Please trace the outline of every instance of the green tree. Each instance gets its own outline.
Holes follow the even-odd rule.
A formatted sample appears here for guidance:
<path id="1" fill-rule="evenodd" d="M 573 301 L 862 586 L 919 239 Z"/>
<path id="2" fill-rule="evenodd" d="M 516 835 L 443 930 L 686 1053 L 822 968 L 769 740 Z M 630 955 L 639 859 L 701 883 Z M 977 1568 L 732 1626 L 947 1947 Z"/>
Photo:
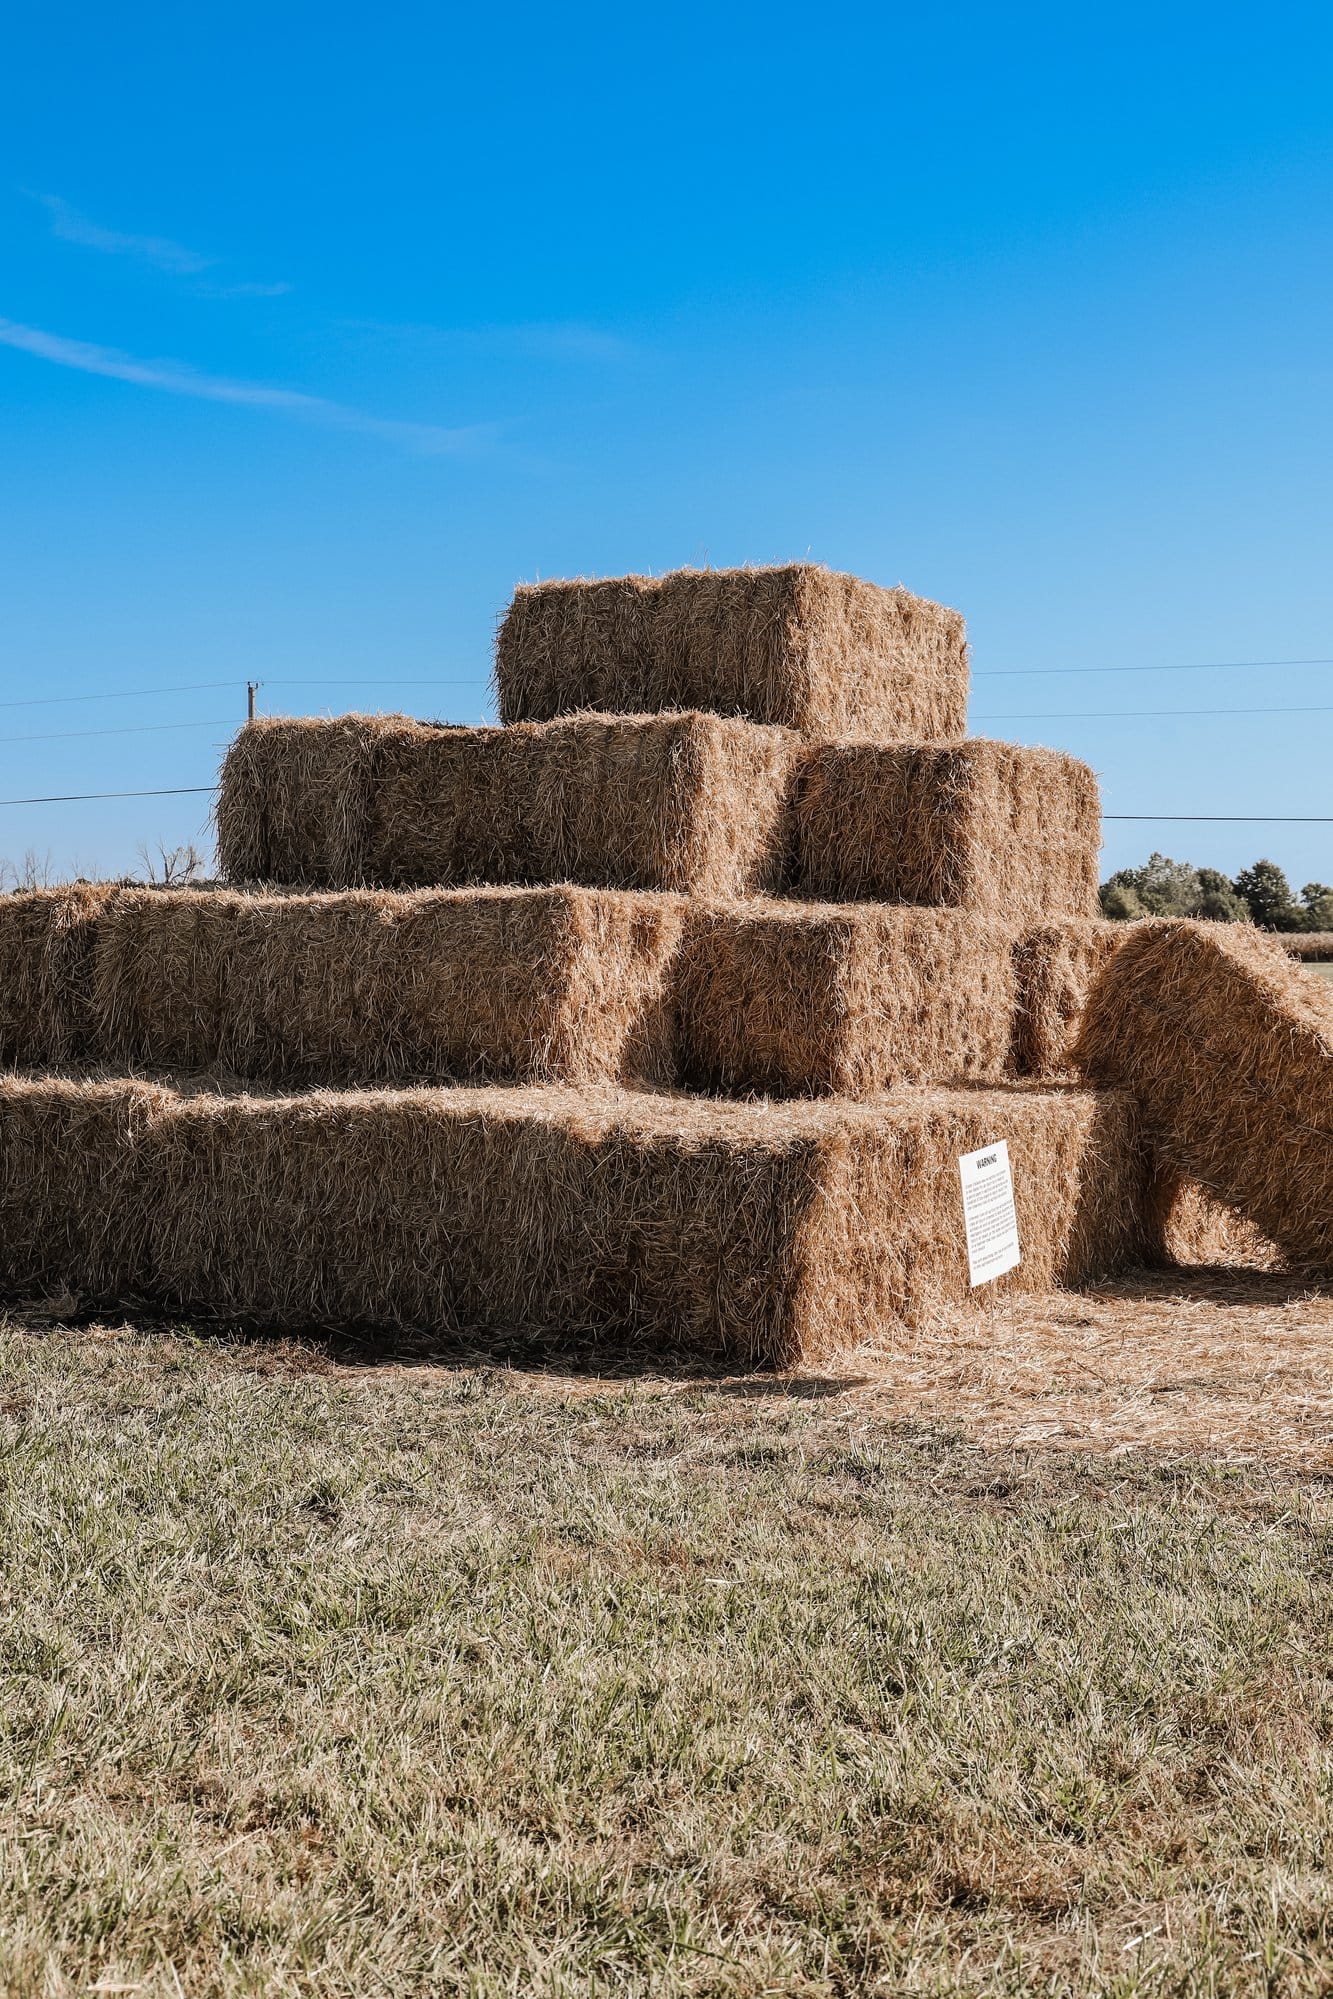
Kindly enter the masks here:
<path id="1" fill-rule="evenodd" d="M 1155 852 L 1143 866 L 1119 870 L 1101 888 L 1102 911 L 1111 918 L 1122 919 L 1148 915 L 1241 922 L 1250 920 L 1250 910 L 1228 877 L 1217 870 L 1175 860 Z"/>
<path id="2" fill-rule="evenodd" d="M 1308 930 L 1316 931 L 1333 930 L 1333 887 L 1316 882 L 1306 884 L 1301 891 L 1301 900 Z"/>
<path id="3" fill-rule="evenodd" d="M 1234 884 L 1224 873 L 1210 868 L 1201 868 L 1197 871 L 1201 897 L 1196 914 L 1203 919 L 1226 922 L 1249 922 L 1251 918 L 1248 905 L 1236 891 Z"/>
<path id="4" fill-rule="evenodd" d="M 1263 927 L 1276 930 L 1293 930 L 1301 927 L 1303 913 L 1295 904 L 1287 877 L 1277 864 L 1267 859 L 1259 859 L 1251 868 L 1244 870 L 1236 877 L 1234 885 L 1236 892 L 1248 906 L 1253 922 Z"/>
<path id="5" fill-rule="evenodd" d="M 1134 889 L 1114 877 L 1101 886 L 1099 893 L 1102 911 L 1105 917 L 1115 920 L 1128 920 L 1140 917 L 1145 914 L 1143 905 Z"/>
<path id="6" fill-rule="evenodd" d="M 1124 890 L 1135 898 L 1139 907 L 1126 913 L 1170 916 L 1187 916 L 1195 914 L 1201 898 L 1198 873 L 1191 863 L 1176 861 L 1154 851 L 1147 863 L 1137 868 L 1122 869 L 1111 875 L 1104 890 Z"/>

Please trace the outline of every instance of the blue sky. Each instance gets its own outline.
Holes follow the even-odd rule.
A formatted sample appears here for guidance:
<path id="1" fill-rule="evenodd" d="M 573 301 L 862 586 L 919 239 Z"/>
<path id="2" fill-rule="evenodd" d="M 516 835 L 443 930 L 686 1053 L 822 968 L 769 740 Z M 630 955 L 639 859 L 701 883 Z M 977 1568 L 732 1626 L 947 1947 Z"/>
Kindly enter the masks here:
<path id="1" fill-rule="evenodd" d="M 975 731 L 1070 748 L 1101 771 L 1107 812 L 1328 813 L 1333 699 L 1333 19 L 1316 7 L 907 8 L 675 10 L 62 6 L 11 13 L 0 90 L 0 797 L 208 783 L 253 675 L 264 706 L 302 712 L 385 706 L 467 720 L 484 716 L 494 622 L 521 577 L 812 557 L 958 605 L 973 636 Z M 103 873 L 132 866 L 137 845 L 197 836 L 207 798 L 0 808 L 0 852 Z M 1333 827 L 1108 824 L 1107 868 L 1161 849 L 1232 869 L 1265 852 L 1301 882 L 1333 879 Z M 1186 662 L 1294 661 L 1318 664 L 1180 672 Z M 1291 714 L 1147 715 L 1141 711 L 1277 708 Z"/>

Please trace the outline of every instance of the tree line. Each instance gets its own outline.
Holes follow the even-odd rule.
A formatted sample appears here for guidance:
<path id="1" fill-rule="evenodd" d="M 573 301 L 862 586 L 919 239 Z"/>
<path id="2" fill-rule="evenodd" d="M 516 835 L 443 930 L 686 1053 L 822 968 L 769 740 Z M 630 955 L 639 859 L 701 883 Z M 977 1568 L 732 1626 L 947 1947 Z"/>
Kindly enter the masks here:
<path id="1" fill-rule="evenodd" d="M 1250 922 L 1266 929 L 1290 932 L 1333 931 L 1333 886 L 1311 881 L 1295 895 L 1283 870 L 1271 860 L 1261 859 L 1232 878 L 1217 870 L 1153 853 L 1143 866 L 1118 870 L 1100 887 L 1103 914 L 1118 921 L 1145 916 L 1170 916 L 1230 922 Z"/>

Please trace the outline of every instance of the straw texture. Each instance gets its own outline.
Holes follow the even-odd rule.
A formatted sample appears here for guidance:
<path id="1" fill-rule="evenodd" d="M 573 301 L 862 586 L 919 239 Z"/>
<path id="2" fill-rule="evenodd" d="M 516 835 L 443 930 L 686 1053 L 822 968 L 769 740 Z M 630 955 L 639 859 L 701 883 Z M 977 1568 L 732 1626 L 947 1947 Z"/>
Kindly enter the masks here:
<path id="1" fill-rule="evenodd" d="M 392 716 L 295 723 L 262 720 L 243 728 L 224 762 L 217 818 L 220 865 L 232 880 L 389 887 L 577 882 L 588 886 L 735 895 L 776 887 L 782 866 L 783 817 L 794 739 L 786 733 L 710 714 L 587 716 L 509 729 L 441 727 Z"/>
<path id="2" fill-rule="evenodd" d="M 1280 1251 L 1250 1220 L 1165 1161 L 1161 1162 L 1154 1181 L 1149 1206 L 1150 1228 L 1155 1238 L 1152 1262 L 1183 1267 L 1202 1266 L 1280 1271 L 1286 1263 Z"/>
<path id="3" fill-rule="evenodd" d="M 1049 1080 L 1070 1080 L 1078 1077 L 1075 1052 L 1091 990 L 1112 956 L 1139 929 L 1136 923 L 1074 917 L 1049 919 L 1024 929 L 1015 946 L 1016 1005 L 1012 1063 L 1014 1074 Z"/>
<path id="4" fill-rule="evenodd" d="M 1077 1054 L 1090 1076 L 1134 1090 L 1148 1127 L 1174 1165 L 1246 1216 L 1283 1251 L 1294 1267 L 1325 1275 L 1333 1269 L 1333 991 L 1295 966 L 1273 938 L 1242 925 L 1155 922 L 1140 924 L 1109 962 L 1092 991 Z"/>
<path id="5" fill-rule="evenodd" d="M 864 1097 L 895 1084 L 1003 1078 L 1009 1053 L 1014 1007 L 1013 933 L 1004 922 L 967 911 L 766 901 L 688 911 L 676 977 L 681 1076 L 687 1087 Z"/>
<path id="6" fill-rule="evenodd" d="M 0 1280 L 9 1299 L 72 1293 L 91 1304 L 125 1302 L 147 1291 L 144 1143 L 154 1123 L 175 1100 L 169 1092 L 131 1081 L 99 1082 L 0 1075 Z"/>
<path id="7" fill-rule="evenodd" d="M 100 922 L 96 956 L 96 1055 L 121 1067 L 221 1072 L 274 1084 L 436 1081 L 469 1077 L 520 1080 L 609 1081 L 625 1075 L 669 1081 L 671 1057 L 667 986 L 681 918 L 675 897 L 562 888 L 286 895 L 156 890 L 123 890 L 110 901 Z"/>
<path id="8" fill-rule="evenodd" d="M 229 747 L 222 766 L 215 819 L 219 868 L 232 881 L 305 884 L 314 887 L 339 887 L 360 884 L 365 872 L 365 829 L 374 777 L 374 751 L 385 730 L 408 718 L 350 715 L 333 718 L 264 718 L 244 726 Z"/>
<path id="9" fill-rule="evenodd" d="M 814 734 L 934 742 L 959 740 L 965 733 L 968 678 L 965 626 L 959 614 L 898 588 L 886 589 L 814 564 L 766 568 L 672 572 L 664 576 L 554 582 L 519 586 L 498 634 L 496 674 L 502 721 L 544 720 L 585 708 L 624 712 L 700 707 Z"/>
<path id="10" fill-rule="evenodd" d="M 842 743 L 811 745 L 802 752 L 795 785 L 792 835 L 795 890 L 809 897 L 971 908 L 1031 921 L 1048 914 L 1096 916 L 1100 817 L 1096 779 L 1087 766 L 1061 753 L 978 739 L 949 748 Z"/>
<path id="11" fill-rule="evenodd" d="M 0 1284 L 10 1296 L 38 1288 L 102 1297 L 120 1285 L 165 1310 L 205 1310 L 273 1325 L 400 1326 L 649 1342 L 789 1366 L 840 1351 L 897 1318 L 916 1321 L 969 1296 L 956 1155 L 1005 1136 L 1013 1158 L 1024 1262 L 1001 1286 L 1038 1290 L 1111 1272 L 1142 1253 L 1145 1223 L 1145 1157 L 1132 1104 L 1118 1092 L 900 1091 L 873 1104 L 724 1104 L 611 1090 L 439 1090 L 318 1094 L 275 1098 L 159 1092 L 140 1085 L 0 1078 Z"/>
<path id="12" fill-rule="evenodd" d="M 82 883 L 0 895 L 0 1065 L 39 1066 L 79 1061 L 88 1055 L 92 1031 L 93 952 L 98 918 L 115 891 L 114 885 Z"/>

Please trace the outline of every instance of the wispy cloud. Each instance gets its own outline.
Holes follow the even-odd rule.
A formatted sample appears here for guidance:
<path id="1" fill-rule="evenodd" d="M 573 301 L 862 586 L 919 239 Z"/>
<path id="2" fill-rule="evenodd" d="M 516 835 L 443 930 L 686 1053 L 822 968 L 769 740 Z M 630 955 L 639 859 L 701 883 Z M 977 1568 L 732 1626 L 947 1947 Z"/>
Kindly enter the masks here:
<path id="1" fill-rule="evenodd" d="M 122 257 L 145 264 L 170 275 L 197 279 L 192 288 L 199 297 L 219 300 L 276 298 L 287 294 L 294 288 L 287 282 L 234 281 L 222 277 L 205 279 L 203 273 L 218 270 L 221 260 L 164 237 L 141 235 L 110 229 L 92 220 L 58 195 L 24 189 L 24 193 L 47 212 L 55 237 L 107 255 Z"/>
<path id="2" fill-rule="evenodd" d="M 625 361 L 633 355 L 631 343 L 621 336 L 608 330 L 573 322 L 519 324 L 508 328 L 481 329 L 482 335 L 506 341 L 521 352 L 539 358 L 582 360 L 607 363 Z"/>
<path id="3" fill-rule="evenodd" d="M 281 281 L 269 283 L 261 282 L 250 282 L 220 283 L 208 281 L 200 283 L 195 289 L 199 296 L 212 299 L 258 299 L 277 298 L 288 294 L 294 289 L 290 283 Z"/>
<path id="4" fill-rule="evenodd" d="M 529 322 L 452 327 L 410 322 L 387 322 L 371 319 L 350 319 L 343 322 L 349 329 L 383 336 L 445 343 L 468 350 L 515 354 L 532 359 L 610 364 L 632 361 L 639 351 L 631 341 L 613 331 L 579 322 Z"/>
<path id="5" fill-rule="evenodd" d="M 211 375 L 173 361 L 145 361 L 116 349 L 71 339 L 0 317 L 0 343 L 62 367 L 184 397 L 270 411 L 322 425 L 378 437 L 418 453 L 434 455 L 466 450 L 494 437 L 494 426 L 478 425 L 454 428 L 386 419 L 306 392 Z"/>
<path id="6" fill-rule="evenodd" d="M 164 237 L 131 234 L 106 228 L 94 222 L 58 195 L 25 190 L 50 215 L 52 233 L 62 239 L 106 254 L 129 257 L 176 275 L 195 275 L 213 267 L 217 260 Z"/>

